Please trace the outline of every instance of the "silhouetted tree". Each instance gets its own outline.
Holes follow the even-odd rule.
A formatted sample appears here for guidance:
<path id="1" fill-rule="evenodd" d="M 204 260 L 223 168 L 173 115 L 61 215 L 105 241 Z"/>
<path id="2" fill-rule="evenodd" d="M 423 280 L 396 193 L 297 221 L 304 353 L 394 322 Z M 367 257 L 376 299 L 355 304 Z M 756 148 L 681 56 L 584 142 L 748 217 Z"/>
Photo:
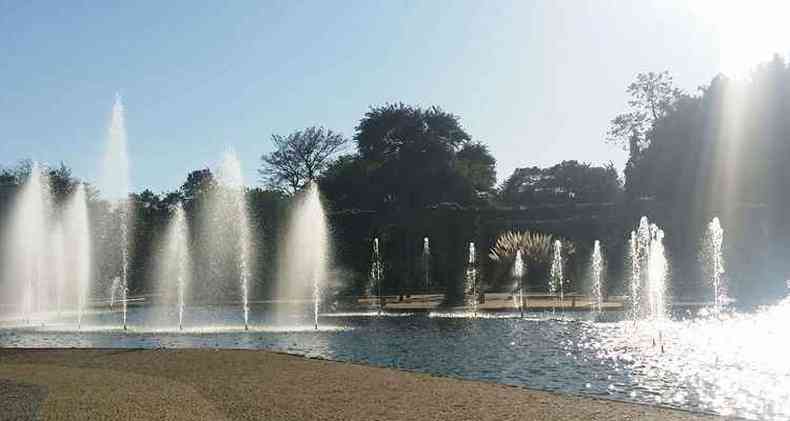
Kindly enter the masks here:
<path id="1" fill-rule="evenodd" d="M 371 174 L 373 165 L 356 154 L 341 155 L 328 166 L 320 181 L 321 190 L 330 203 L 333 209 L 339 210 L 362 209 L 367 210 L 374 209 L 377 204 L 377 199 L 381 194 L 379 186 L 371 181 Z"/>
<path id="2" fill-rule="evenodd" d="M 189 202 L 193 201 L 206 192 L 212 189 L 216 186 L 216 182 L 210 169 L 206 168 L 205 169 L 195 170 L 189 173 L 186 180 L 180 188 L 181 195 L 184 201 Z"/>
<path id="3" fill-rule="evenodd" d="M 576 161 L 564 161 L 559 164 L 544 169 L 536 167 L 516 169 L 512 175 L 503 183 L 499 193 L 499 198 L 501 202 L 510 206 L 523 206 L 547 203 L 589 202 L 614 202 L 620 190 L 620 184 L 617 172 L 611 163 L 604 167 L 594 167 L 587 163 L 580 163 Z"/>
<path id="4" fill-rule="evenodd" d="M 355 139 L 361 160 L 365 162 L 371 181 L 378 188 L 376 200 L 378 207 L 394 209 L 412 209 L 447 201 L 451 202 L 470 203 L 475 199 L 474 190 L 456 165 L 458 152 L 471 138 L 462 128 L 458 117 L 435 107 L 424 109 L 399 103 L 370 108 L 356 128 Z M 472 174 L 471 168 L 477 166 L 470 163 L 473 153 L 471 148 L 464 163 L 467 176 Z M 485 167 L 492 157 L 486 154 L 486 162 L 480 165 Z M 488 180 L 477 183 L 483 187 Z M 476 152 L 483 152 L 478 146 Z"/>
<path id="5" fill-rule="evenodd" d="M 262 179 L 270 188 L 282 190 L 292 194 L 302 188 L 308 183 L 317 179 L 329 164 L 332 156 L 341 150 L 348 140 L 339 133 L 316 126 L 293 132 L 286 136 L 272 134 L 272 141 L 275 147 L 274 151 L 261 157 L 262 163 L 259 173 Z"/>
<path id="6" fill-rule="evenodd" d="M 717 215 L 725 228 L 728 269 L 732 289 L 741 291 L 740 298 L 785 290 L 780 280 L 790 278 L 790 269 L 784 257 L 790 252 L 790 221 L 786 211 L 790 203 L 786 191 L 790 181 L 790 119 L 785 118 L 790 112 L 790 70 L 781 57 L 777 57 L 756 67 L 748 79 L 732 79 L 719 75 L 693 95 L 680 95 L 653 124 L 647 136 L 649 144 L 639 152 L 639 159 L 631 161 L 626 173 L 629 196 L 650 199 L 652 209 L 663 209 L 660 222 L 667 230 L 667 248 L 672 254 L 672 275 L 677 281 L 673 288 L 703 286 L 697 253 L 698 243 L 710 218 Z"/>
<path id="7" fill-rule="evenodd" d="M 496 160 L 489 151 L 487 146 L 479 142 L 468 142 L 463 145 L 456 155 L 456 167 L 461 175 L 469 182 L 475 193 L 479 196 L 492 192 L 496 183 Z"/>
<path id="8" fill-rule="evenodd" d="M 636 80 L 629 85 L 626 91 L 630 97 L 628 104 L 630 111 L 618 115 L 611 121 L 607 136 L 608 141 L 622 146 L 627 149 L 632 157 L 636 155 L 649 144 L 648 134 L 656 122 L 669 113 L 677 100 L 684 93 L 674 86 L 672 77 L 668 71 L 657 73 L 653 72 L 637 74 Z"/>
<path id="9" fill-rule="evenodd" d="M 621 146 L 629 152 L 629 158 L 625 168 L 626 178 L 626 190 L 630 192 L 636 190 L 629 185 L 636 182 L 639 178 L 631 174 L 644 149 L 650 144 L 651 138 L 650 133 L 656 123 L 672 111 L 679 98 L 683 96 L 683 92 L 674 86 L 673 79 L 668 71 L 657 73 L 653 72 L 637 74 L 636 80 L 629 85 L 626 91 L 630 98 L 628 102 L 629 111 L 618 115 L 611 121 L 606 136 L 607 141 Z"/>

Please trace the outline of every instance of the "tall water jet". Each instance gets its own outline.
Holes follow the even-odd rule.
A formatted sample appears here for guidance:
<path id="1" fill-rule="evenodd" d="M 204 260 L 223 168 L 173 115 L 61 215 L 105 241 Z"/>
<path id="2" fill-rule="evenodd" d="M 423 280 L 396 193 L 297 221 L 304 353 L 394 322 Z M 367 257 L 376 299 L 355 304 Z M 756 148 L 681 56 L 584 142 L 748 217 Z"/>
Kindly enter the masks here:
<path id="1" fill-rule="evenodd" d="M 562 310 L 564 307 L 564 289 L 563 285 L 564 281 L 562 249 L 562 244 L 560 240 L 555 240 L 553 248 L 553 257 L 550 271 L 549 288 L 550 293 L 556 298 L 556 294 L 559 293 L 559 304 Z M 556 303 L 553 310 L 553 312 L 556 312 Z"/>
<path id="2" fill-rule="evenodd" d="M 103 161 L 101 176 L 99 182 L 99 188 L 107 199 L 111 201 L 117 213 L 120 232 L 119 246 L 121 250 L 120 273 L 120 290 L 123 310 L 123 329 L 127 330 L 127 306 L 129 287 L 128 283 L 129 247 L 130 232 L 131 226 L 129 203 L 128 197 L 130 192 L 129 169 L 129 163 L 127 147 L 127 135 L 125 126 L 124 107 L 120 95 L 117 93 L 112 109 L 106 148 Z"/>
<path id="3" fill-rule="evenodd" d="M 81 328 L 88 301 L 91 277 L 91 251 L 89 222 L 86 191 L 83 184 L 78 184 L 67 205 L 64 219 L 69 240 L 69 251 L 74 285 L 77 292 L 77 326 Z"/>
<path id="4" fill-rule="evenodd" d="M 638 229 L 632 233 L 630 248 L 632 275 L 631 299 L 632 303 L 632 319 L 637 320 L 643 317 L 655 320 L 660 320 L 666 318 L 666 281 L 668 265 L 663 244 L 664 233 L 662 229 L 655 224 L 650 223 L 647 217 L 641 217 Z"/>
<path id="5" fill-rule="evenodd" d="M 423 242 L 422 259 L 424 283 L 424 287 L 426 291 L 429 291 L 431 287 L 430 264 L 431 256 L 430 246 L 430 242 L 428 237 L 424 237 Z"/>
<path id="6" fill-rule="evenodd" d="M 4 244 L 5 263 L 3 268 L 5 272 L 5 289 L 3 298 L 8 297 L 11 303 L 20 304 L 13 314 L 30 324 L 35 317 L 45 316 L 40 310 L 49 309 L 55 285 L 51 285 L 51 276 L 47 276 L 47 270 L 50 266 L 47 261 L 51 254 L 49 248 L 50 241 L 51 203 L 49 185 L 46 177 L 37 163 L 32 163 L 30 173 L 15 197 L 14 206 L 7 225 L 9 230 L 6 236 Z"/>
<path id="7" fill-rule="evenodd" d="M 654 224 L 651 224 L 651 233 L 649 249 L 648 278 L 647 292 L 651 319 L 665 319 L 666 311 L 665 294 L 667 265 L 663 243 L 664 232 Z"/>
<path id="8" fill-rule="evenodd" d="M 129 238 L 128 231 L 129 225 L 128 206 L 128 202 L 124 201 L 119 204 L 120 213 L 121 247 L 121 269 L 120 282 L 122 306 L 122 321 L 123 329 L 127 331 L 127 321 L 128 299 L 129 288 L 128 284 L 129 250 Z"/>
<path id="9" fill-rule="evenodd" d="M 368 297 L 375 294 L 378 302 L 378 313 L 381 314 L 383 310 L 383 303 L 382 288 L 381 284 L 383 279 L 383 268 L 379 244 L 379 240 L 376 236 L 373 241 L 372 249 L 371 264 L 369 276 L 369 280 L 367 293 Z"/>
<path id="10" fill-rule="evenodd" d="M 631 270 L 630 295 L 630 301 L 631 305 L 630 312 L 630 319 L 635 322 L 640 318 L 640 297 L 641 275 L 641 269 L 639 257 L 639 250 L 638 239 L 636 231 L 631 231 L 629 242 L 629 255 Z"/>
<path id="11" fill-rule="evenodd" d="M 318 186 L 315 182 L 311 182 L 297 195 L 290 220 L 284 243 L 284 251 L 280 259 L 277 293 L 278 299 L 300 300 L 306 297 L 310 297 L 312 318 L 314 328 L 318 329 L 322 290 L 327 285 L 330 251 L 330 238 L 327 220 L 320 198 Z"/>
<path id="12" fill-rule="evenodd" d="M 519 248 L 516 253 L 513 270 L 514 286 L 517 292 L 517 293 L 513 295 L 515 303 L 520 312 L 520 316 L 524 318 L 524 311 L 526 303 L 525 300 L 524 285 L 525 265 L 523 261 L 521 250 Z"/>
<path id="13" fill-rule="evenodd" d="M 114 306 L 117 294 L 120 287 L 120 278 L 121 277 L 117 276 L 113 278 L 111 282 L 109 294 L 110 298 L 110 307 L 113 308 Z"/>
<path id="14" fill-rule="evenodd" d="M 468 246 L 468 256 L 465 274 L 466 304 L 467 306 L 471 306 L 473 314 L 476 318 L 478 309 L 479 295 L 477 273 L 477 266 L 475 244 L 474 242 L 470 242 Z"/>
<path id="15" fill-rule="evenodd" d="M 127 200 L 130 189 L 128 152 L 127 147 L 127 134 L 125 124 L 125 109 L 120 95 L 116 94 L 115 100 L 112 108 L 105 152 L 103 159 L 101 176 L 98 187 L 104 196 L 111 200 Z"/>
<path id="16" fill-rule="evenodd" d="M 56 303 L 56 313 L 59 318 L 61 316 L 64 302 L 64 296 L 66 289 L 66 274 L 65 249 L 64 245 L 65 239 L 63 225 L 61 221 L 57 221 L 54 227 L 51 236 L 51 240 L 53 256 L 53 265 L 55 285 Z"/>
<path id="17" fill-rule="evenodd" d="M 594 309 L 596 313 L 600 313 L 602 311 L 603 297 L 602 289 L 603 279 L 603 257 L 601 252 L 600 241 L 595 239 L 591 263 L 592 281 L 592 296 L 594 304 Z"/>
<path id="18" fill-rule="evenodd" d="M 722 251 L 724 232 L 722 228 L 718 217 L 714 217 L 708 225 L 705 248 L 707 262 L 708 266 L 707 270 L 713 290 L 714 306 L 714 310 L 717 314 L 720 313 L 724 299 L 722 280 L 725 272 Z"/>
<path id="19" fill-rule="evenodd" d="M 178 320 L 179 331 L 183 329 L 184 316 L 186 304 L 186 296 L 191 278 L 191 258 L 189 250 L 189 234 L 187 221 L 182 205 L 180 201 L 173 209 L 168 228 L 160 272 L 158 278 L 162 284 L 160 286 L 161 294 L 165 299 L 164 306 L 171 308 L 175 307 Z"/>
<path id="20" fill-rule="evenodd" d="M 236 244 L 240 293 L 245 331 L 249 329 L 249 280 L 251 271 L 250 264 L 251 249 L 250 236 L 250 228 L 245 195 L 245 188 L 241 165 L 237 155 L 234 151 L 227 151 L 224 156 L 218 172 L 218 178 L 224 197 L 222 201 L 228 208 L 229 215 L 225 215 L 226 219 L 225 224 L 229 221 L 238 227 Z"/>

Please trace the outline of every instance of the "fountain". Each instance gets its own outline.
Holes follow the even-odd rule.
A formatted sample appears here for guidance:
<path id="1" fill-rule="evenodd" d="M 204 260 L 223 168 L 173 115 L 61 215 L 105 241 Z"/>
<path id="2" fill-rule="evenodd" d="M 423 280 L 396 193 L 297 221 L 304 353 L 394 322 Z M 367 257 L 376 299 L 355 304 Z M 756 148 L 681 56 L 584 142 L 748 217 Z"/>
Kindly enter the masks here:
<path id="1" fill-rule="evenodd" d="M 99 185 L 100 189 L 108 199 L 113 202 L 113 206 L 118 215 L 120 231 L 119 246 L 121 250 L 120 273 L 120 290 L 123 319 L 123 329 L 127 330 L 127 306 L 129 287 L 128 283 L 129 261 L 129 248 L 131 221 L 129 217 L 131 213 L 129 208 L 130 204 L 128 198 L 130 190 L 129 173 L 129 164 L 127 148 L 127 137 L 125 125 L 124 108 L 120 95 L 117 93 L 112 109 L 106 150 L 104 155 L 103 164 Z"/>
<path id="2" fill-rule="evenodd" d="M 162 284 L 160 288 L 164 290 L 162 295 L 169 301 L 165 305 L 175 306 L 178 318 L 178 324 L 179 330 L 183 330 L 184 313 L 186 305 L 186 296 L 191 277 L 191 262 L 189 250 L 189 232 L 184 210 L 180 201 L 173 209 L 167 233 L 161 270 L 158 278 Z"/>
<path id="3" fill-rule="evenodd" d="M 631 236 L 628 242 L 628 256 L 631 263 L 631 293 L 630 297 L 631 305 L 631 311 L 630 309 L 631 319 L 635 324 L 638 319 L 641 312 L 639 308 L 639 299 L 640 285 L 642 278 L 641 268 L 639 264 L 639 240 L 636 235 L 636 231 L 631 231 Z"/>
<path id="4" fill-rule="evenodd" d="M 520 312 L 520 316 L 524 318 L 524 311 L 526 304 L 524 290 L 524 285 L 525 265 L 523 261 L 521 250 L 519 248 L 516 253 L 513 270 L 514 286 L 518 293 L 514 295 L 514 300 L 516 305 Z"/>
<path id="5" fill-rule="evenodd" d="M 17 194 L 11 214 L 3 248 L 5 257 L 2 297 L 13 297 L 21 306 L 11 315 L 22 318 L 27 324 L 39 323 L 43 325 L 48 320 L 61 317 L 65 309 L 76 309 L 78 327 L 81 323 L 90 289 L 91 266 L 90 234 L 85 189 L 83 185 L 77 185 L 63 206 L 55 208 L 50 192 L 49 180 L 44 171 L 36 162 L 30 166 L 30 173 Z"/>
<path id="6" fill-rule="evenodd" d="M 648 300 L 651 319 L 662 319 L 666 316 L 665 289 L 665 283 L 667 264 L 664 251 L 663 240 L 664 235 L 663 231 L 654 224 L 652 224 L 649 251 L 648 276 Z"/>
<path id="7" fill-rule="evenodd" d="M 552 296 L 555 297 L 555 304 L 553 307 L 553 314 L 556 313 L 556 294 L 559 293 L 559 305 L 561 309 L 564 309 L 564 289 L 563 285 L 564 281 L 563 268 L 562 245 L 561 240 L 554 240 L 552 264 L 550 270 L 549 291 Z"/>
<path id="8" fill-rule="evenodd" d="M 128 225 L 129 227 L 128 206 L 128 201 L 123 201 L 119 203 L 120 216 L 121 244 L 122 257 L 121 260 L 121 272 L 120 281 L 123 319 L 123 330 L 127 330 L 128 292 L 129 294 L 128 279 L 128 272 L 129 258 L 128 254 L 129 244 Z"/>
<path id="9" fill-rule="evenodd" d="M 296 198 L 284 243 L 284 252 L 280 257 L 277 291 L 278 299 L 300 300 L 307 296 L 311 296 L 313 327 L 318 330 L 319 314 L 322 290 L 328 279 L 328 271 L 330 251 L 330 237 L 326 217 L 320 198 L 318 186 L 315 182 L 310 182 Z"/>
<path id="10" fill-rule="evenodd" d="M 473 316 L 477 317 L 479 298 L 477 271 L 477 267 L 475 246 L 474 242 L 470 242 L 468 246 L 468 257 L 465 274 L 466 305 L 472 307 Z"/>
<path id="11" fill-rule="evenodd" d="M 422 259 L 424 282 L 424 287 L 426 291 L 429 291 L 431 287 L 430 266 L 430 261 L 431 257 L 429 237 L 424 237 L 423 242 Z"/>
<path id="12" fill-rule="evenodd" d="M 83 184 L 78 184 L 70 198 L 65 210 L 65 221 L 67 236 L 69 240 L 69 250 L 73 279 L 76 284 L 77 296 L 77 327 L 81 328 L 88 301 L 88 296 L 91 289 L 91 250 L 89 221 L 86 192 Z"/>
<path id="13" fill-rule="evenodd" d="M 57 285 L 50 285 L 51 278 L 46 275 L 46 270 L 51 267 L 46 260 L 50 254 L 48 248 L 49 243 L 48 232 L 51 215 L 51 200 L 48 180 L 37 163 L 33 163 L 28 178 L 22 186 L 16 198 L 9 225 L 10 230 L 4 247 L 6 254 L 5 275 L 7 292 L 5 296 L 17 296 L 15 302 L 22 304 L 22 309 L 17 315 L 22 317 L 28 324 L 32 324 L 34 317 L 43 317 L 47 314 L 41 311 L 49 308 L 51 293 Z"/>
<path id="14" fill-rule="evenodd" d="M 631 316 L 634 321 L 644 317 L 653 320 L 663 320 L 666 316 L 666 279 L 668 266 L 663 244 L 664 231 L 655 224 L 651 224 L 647 217 L 641 217 L 638 229 L 631 232 L 630 251 L 630 257 L 632 270 L 631 289 Z M 643 301 L 646 301 L 647 307 L 642 307 Z"/>
<path id="15" fill-rule="evenodd" d="M 221 215 L 226 219 L 220 222 L 226 224 L 231 223 L 237 226 L 236 249 L 238 261 L 238 273 L 244 325 L 245 330 L 249 330 L 249 280 L 251 271 L 250 264 L 251 249 L 249 221 L 246 203 L 244 180 L 242 174 L 241 164 L 235 152 L 229 149 L 224 156 L 218 172 L 218 180 L 222 189 L 221 206 L 225 207 Z"/>
<path id="16" fill-rule="evenodd" d="M 602 288 L 603 278 L 603 257 L 601 252 L 600 241 L 595 239 L 591 265 L 592 277 L 592 296 L 594 303 L 594 309 L 596 313 L 601 313 L 603 300 Z"/>
<path id="17" fill-rule="evenodd" d="M 120 277 L 116 276 L 112 280 L 109 293 L 110 299 L 110 307 L 113 308 L 115 303 L 116 296 L 120 286 Z"/>
<path id="18" fill-rule="evenodd" d="M 714 217 L 708 225 L 705 248 L 708 275 L 713 288 L 714 310 L 716 314 L 720 313 L 725 296 L 723 290 L 722 279 L 725 271 L 723 262 L 722 249 L 724 233 L 718 217 Z"/>
<path id="19" fill-rule="evenodd" d="M 378 314 L 381 315 L 383 308 L 383 299 L 381 285 L 383 278 L 383 268 L 379 244 L 379 240 L 376 236 L 373 241 L 371 263 L 367 293 L 367 296 L 376 295 L 378 303 Z"/>
<path id="20" fill-rule="evenodd" d="M 65 250 L 64 244 L 65 239 L 62 221 L 58 220 L 55 225 L 52 232 L 51 237 L 53 265 L 55 283 L 56 305 L 56 313 L 59 319 L 62 315 L 63 303 L 63 296 L 66 290 L 66 273 Z"/>

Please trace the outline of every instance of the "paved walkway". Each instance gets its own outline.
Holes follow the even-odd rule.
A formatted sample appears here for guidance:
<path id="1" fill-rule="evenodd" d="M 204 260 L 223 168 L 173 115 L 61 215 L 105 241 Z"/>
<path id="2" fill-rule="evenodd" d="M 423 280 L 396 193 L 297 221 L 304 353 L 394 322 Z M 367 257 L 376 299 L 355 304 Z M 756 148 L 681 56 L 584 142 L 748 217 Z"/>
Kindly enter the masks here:
<path id="1" fill-rule="evenodd" d="M 0 349 L 0 419 L 86 420 L 95 419 L 233 420 L 238 419 L 291 420 L 492 420 L 713 420 L 717 418 L 660 408 L 529 390 L 489 383 L 459 380 L 382 368 L 304 358 L 263 351 L 230 350 L 29 350 Z"/>

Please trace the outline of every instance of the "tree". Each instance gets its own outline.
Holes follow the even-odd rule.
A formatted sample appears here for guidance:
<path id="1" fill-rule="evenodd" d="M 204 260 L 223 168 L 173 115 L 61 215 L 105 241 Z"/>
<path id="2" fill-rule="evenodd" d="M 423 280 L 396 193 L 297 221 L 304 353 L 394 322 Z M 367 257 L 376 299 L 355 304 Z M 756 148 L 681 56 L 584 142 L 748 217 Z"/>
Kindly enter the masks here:
<path id="1" fill-rule="evenodd" d="M 436 107 L 424 109 L 399 103 L 370 108 L 356 128 L 355 139 L 361 160 L 367 162 L 371 181 L 378 189 L 377 205 L 402 209 L 414 209 L 446 201 L 465 203 L 472 201 L 475 197 L 466 180 L 455 165 L 458 150 L 472 138 L 461 127 L 459 118 Z"/>
<path id="2" fill-rule="evenodd" d="M 593 166 L 588 163 L 582 163 L 572 160 L 563 162 L 548 168 L 540 168 L 536 167 L 516 169 L 512 175 L 505 181 L 500 189 L 499 195 L 500 201 L 511 206 L 533 205 L 543 203 L 590 202 L 613 202 L 620 191 L 620 183 L 616 169 L 611 163 L 606 166 Z"/>
<path id="3" fill-rule="evenodd" d="M 186 180 L 182 185 L 180 189 L 180 192 L 184 200 L 190 202 L 196 199 L 205 192 L 213 188 L 217 184 L 210 169 L 206 168 L 205 169 L 195 170 L 189 173 Z"/>
<path id="4" fill-rule="evenodd" d="M 271 188 L 285 191 L 292 194 L 304 187 L 308 183 L 317 179 L 328 166 L 333 155 L 341 150 L 348 140 L 339 133 L 316 126 L 293 132 L 285 137 L 277 134 L 272 135 L 272 141 L 275 147 L 274 151 L 261 157 L 262 163 L 259 173 L 263 181 Z"/>
<path id="5" fill-rule="evenodd" d="M 761 295 L 784 294 L 785 285 L 777 280 L 790 278 L 790 269 L 786 257 L 790 251 L 790 220 L 787 216 L 790 198 L 785 192 L 790 184 L 790 119 L 785 118 L 790 112 L 790 69 L 781 56 L 755 67 L 749 78 L 732 80 L 720 74 L 694 95 L 682 95 L 653 123 L 647 136 L 650 144 L 639 152 L 638 159 L 630 161 L 626 173 L 626 189 L 630 197 L 651 198 L 651 209 L 661 209 L 660 222 L 671 235 L 667 235 L 666 248 L 673 255 L 672 277 L 683 281 L 673 284 L 673 290 L 685 292 L 704 285 L 697 255 L 698 242 L 712 216 L 718 217 L 727 231 L 725 250 L 730 291 L 742 302 Z"/>
<path id="6" fill-rule="evenodd" d="M 618 115 L 611 121 L 607 134 L 607 141 L 620 145 L 628 150 L 631 159 L 635 159 L 642 150 L 649 145 L 649 133 L 655 123 L 670 112 L 678 99 L 682 96 L 683 92 L 674 86 L 672 77 L 668 71 L 658 73 L 653 72 L 637 74 L 635 81 L 630 84 L 626 91 L 631 98 L 628 102 L 630 111 Z"/>
<path id="7" fill-rule="evenodd" d="M 496 182 L 496 160 L 489 151 L 487 146 L 479 142 L 470 142 L 464 144 L 456 155 L 456 167 L 461 175 L 468 180 L 477 195 L 488 193 L 492 191 Z"/>
<path id="8" fill-rule="evenodd" d="M 49 182 L 51 192 L 56 203 L 64 203 L 71 194 L 79 182 L 72 175 L 72 170 L 62 162 L 58 167 L 51 167 L 46 170 L 47 178 Z"/>
<path id="9" fill-rule="evenodd" d="M 356 154 L 341 155 L 329 165 L 322 176 L 320 182 L 321 191 L 331 204 L 332 208 L 340 210 L 360 209 L 365 210 L 374 209 L 381 194 L 380 190 L 376 184 L 371 182 L 371 164 Z"/>

